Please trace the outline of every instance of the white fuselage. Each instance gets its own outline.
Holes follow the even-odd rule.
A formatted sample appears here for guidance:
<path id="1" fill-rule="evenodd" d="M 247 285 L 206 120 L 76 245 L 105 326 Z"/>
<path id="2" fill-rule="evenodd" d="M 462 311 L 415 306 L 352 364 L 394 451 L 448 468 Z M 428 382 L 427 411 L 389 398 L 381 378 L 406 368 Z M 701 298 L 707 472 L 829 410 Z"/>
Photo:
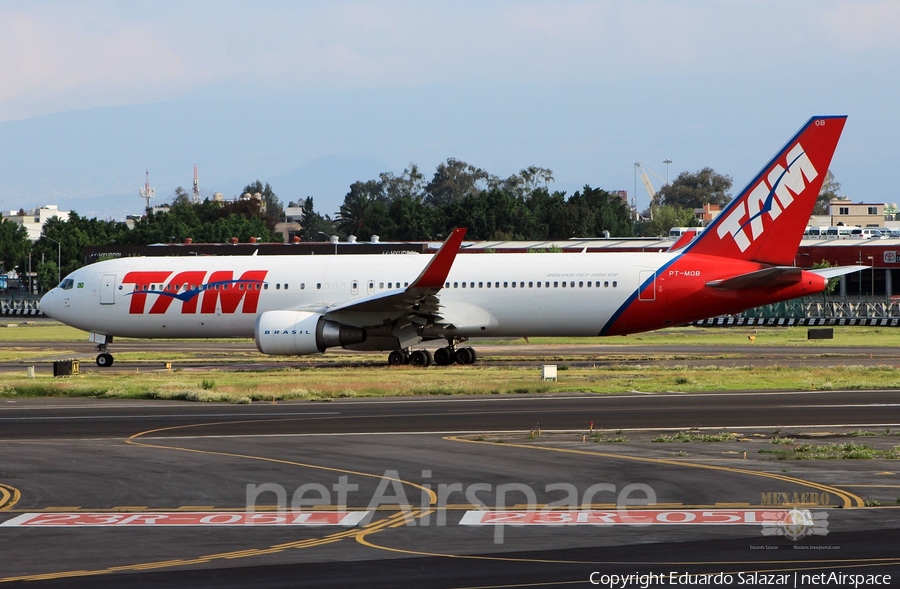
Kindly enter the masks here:
<path id="1" fill-rule="evenodd" d="M 267 311 L 300 309 L 327 312 L 328 308 L 405 287 L 419 275 L 433 255 L 383 255 L 170 257 L 130 258 L 99 262 L 77 270 L 42 299 L 43 312 L 79 329 L 111 336 L 144 337 L 253 337 L 257 314 Z M 674 253 L 536 253 L 532 254 L 466 254 L 458 255 L 439 295 L 441 316 L 458 327 L 455 334 L 462 337 L 555 336 L 596 336 L 652 273 L 673 260 Z"/>

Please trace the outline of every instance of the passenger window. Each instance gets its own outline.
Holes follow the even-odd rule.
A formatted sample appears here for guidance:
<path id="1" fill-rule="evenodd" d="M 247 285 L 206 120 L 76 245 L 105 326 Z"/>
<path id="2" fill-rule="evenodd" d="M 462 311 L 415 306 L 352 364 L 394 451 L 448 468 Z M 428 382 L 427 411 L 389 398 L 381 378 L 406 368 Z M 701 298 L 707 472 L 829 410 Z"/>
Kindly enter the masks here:
<path id="1" fill-rule="evenodd" d="M 508 288 L 508 282 L 504 282 L 503 285 L 504 288 Z"/>
<path id="2" fill-rule="evenodd" d="M 564 280 L 561 284 L 564 289 L 566 287 L 566 283 Z"/>
<path id="3" fill-rule="evenodd" d="M 617 287 L 617 281 L 613 281 L 612 285 L 614 288 Z"/>
<path id="4" fill-rule="evenodd" d="M 319 290 L 321 290 L 322 287 L 321 283 L 317 283 L 316 288 Z"/>
<path id="5" fill-rule="evenodd" d="M 558 288 L 558 282 L 556 281 L 553 282 L 553 287 L 556 288 Z"/>
<path id="6" fill-rule="evenodd" d="M 300 285 L 300 289 L 303 290 L 305 289 L 305 283 L 301 283 Z"/>
<path id="7" fill-rule="evenodd" d="M 466 283 L 464 282 L 462 282 L 462 288 L 466 288 Z"/>
<path id="8" fill-rule="evenodd" d="M 590 288 L 592 285 L 592 281 L 588 281 L 587 283 L 587 287 Z"/>
<path id="9" fill-rule="evenodd" d="M 570 282 L 570 287 L 574 288 L 575 286 L 575 282 L 573 281 Z"/>
<path id="10" fill-rule="evenodd" d="M 609 287 L 609 283 L 610 282 L 606 281 L 604 283 L 604 288 L 608 288 Z"/>
<path id="11" fill-rule="evenodd" d="M 514 282 L 512 282 L 511 285 L 512 288 L 515 288 L 516 287 L 516 283 Z"/>
<path id="12" fill-rule="evenodd" d="M 287 282 L 286 284 L 285 282 L 284 289 L 287 290 L 289 286 Z"/>
<path id="13" fill-rule="evenodd" d="M 268 283 L 264 283 L 263 288 L 265 290 L 267 290 L 269 286 L 269 284 Z M 202 290 L 202 285 L 201 288 Z"/>
<path id="14" fill-rule="evenodd" d="M 487 282 L 486 285 L 487 288 L 491 288 L 491 282 Z"/>
<path id="15" fill-rule="evenodd" d="M 529 288 L 533 288 L 533 282 L 530 281 L 528 284 Z"/>
<path id="16" fill-rule="evenodd" d="M 478 285 L 479 288 L 483 288 L 483 282 L 479 282 Z"/>
<path id="17" fill-rule="evenodd" d="M 536 284 L 537 288 L 541 288 L 541 282 L 538 281 Z"/>
<path id="18" fill-rule="evenodd" d="M 384 282 L 380 282 L 379 285 L 379 290 L 383 290 L 384 288 Z"/>
<path id="19" fill-rule="evenodd" d="M 584 285 L 584 283 L 580 281 L 579 283 L 579 287 L 583 287 Z"/>
<path id="20" fill-rule="evenodd" d="M 475 283 L 473 282 L 470 283 L 470 288 L 475 288 Z"/>
<path id="21" fill-rule="evenodd" d="M 280 290 L 281 286 L 280 283 L 277 283 L 276 286 L 276 290 Z"/>
<path id="22" fill-rule="evenodd" d="M 458 288 L 458 283 L 456 282 L 453 283 L 453 288 Z"/>
<path id="23" fill-rule="evenodd" d="M 450 287 L 450 283 L 448 282 L 445 283 L 445 288 L 449 288 Z"/>

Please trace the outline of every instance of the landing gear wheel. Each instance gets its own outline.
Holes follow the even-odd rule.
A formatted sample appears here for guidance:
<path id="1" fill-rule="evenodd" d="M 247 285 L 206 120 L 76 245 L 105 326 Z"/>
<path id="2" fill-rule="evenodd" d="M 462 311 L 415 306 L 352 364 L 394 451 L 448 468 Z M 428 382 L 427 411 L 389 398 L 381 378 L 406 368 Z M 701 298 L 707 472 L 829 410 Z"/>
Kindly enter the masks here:
<path id="1" fill-rule="evenodd" d="M 432 362 L 432 356 L 430 352 L 426 350 L 416 350 L 410 354 L 410 364 L 419 367 L 428 367 Z"/>
<path id="2" fill-rule="evenodd" d="M 455 360 L 457 364 L 463 365 L 472 364 L 475 362 L 476 356 L 474 349 L 466 347 L 456 350 L 455 355 Z"/>
<path id="3" fill-rule="evenodd" d="M 397 366 L 405 364 L 409 361 L 408 356 L 401 350 L 394 350 L 389 354 L 388 359 L 388 364 L 391 366 Z"/>
<path id="4" fill-rule="evenodd" d="M 475 349 L 471 347 L 466 347 L 466 348 L 469 352 L 469 359 L 468 364 L 474 364 L 477 360 L 477 353 Z"/>
<path id="5" fill-rule="evenodd" d="M 448 347 L 440 348 L 434 351 L 433 357 L 435 364 L 441 366 L 446 366 L 452 364 L 454 360 L 454 353 L 452 349 Z"/>
<path id="6" fill-rule="evenodd" d="M 113 365 L 114 359 L 112 355 L 108 353 L 100 353 L 96 358 L 96 363 L 98 367 L 104 368 L 109 367 Z"/>

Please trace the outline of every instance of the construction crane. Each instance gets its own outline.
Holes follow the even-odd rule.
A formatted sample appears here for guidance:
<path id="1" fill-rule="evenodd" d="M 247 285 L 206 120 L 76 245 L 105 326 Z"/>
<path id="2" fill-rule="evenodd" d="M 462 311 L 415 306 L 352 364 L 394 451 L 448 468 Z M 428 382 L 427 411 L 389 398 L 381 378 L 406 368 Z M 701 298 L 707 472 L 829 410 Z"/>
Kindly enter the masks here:
<path id="1" fill-rule="evenodd" d="M 635 179 L 639 177 L 650 198 L 651 204 L 654 202 L 657 192 L 654 188 L 648 175 L 648 172 L 654 176 L 662 182 L 666 183 L 666 181 L 658 174 L 640 162 L 636 162 L 634 165 L 635 169 Z M 637 180 L 635 180 L 635 193 L 637 190 L 636 184 Z"/>

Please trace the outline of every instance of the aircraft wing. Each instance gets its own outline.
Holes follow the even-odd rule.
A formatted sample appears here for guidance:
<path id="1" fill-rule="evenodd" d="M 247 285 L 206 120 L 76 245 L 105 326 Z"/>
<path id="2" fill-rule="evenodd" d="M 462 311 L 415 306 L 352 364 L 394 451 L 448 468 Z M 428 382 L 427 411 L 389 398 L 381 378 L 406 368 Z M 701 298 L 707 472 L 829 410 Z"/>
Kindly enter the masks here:
<path id="1" fill-rule="evenodd" d="M 333 305 L 320 310 L 327 315 L 342 314 L 351 314 L 357 317 L 368 315 L 374 324 L 380 324 L 386 319 L 394 319 L 406 316 L 414 323 L 426 323 L 428 318 L 436 318 L 440 306 L 437 294 L 443 287 L 466 232 L 466 228 L 457 228 L 451 234 L 417 278 L 407 288 L 390 290 L 357 300 Z M 420 321 L 416 321 L 415 317 L 421 317 Z"/>

